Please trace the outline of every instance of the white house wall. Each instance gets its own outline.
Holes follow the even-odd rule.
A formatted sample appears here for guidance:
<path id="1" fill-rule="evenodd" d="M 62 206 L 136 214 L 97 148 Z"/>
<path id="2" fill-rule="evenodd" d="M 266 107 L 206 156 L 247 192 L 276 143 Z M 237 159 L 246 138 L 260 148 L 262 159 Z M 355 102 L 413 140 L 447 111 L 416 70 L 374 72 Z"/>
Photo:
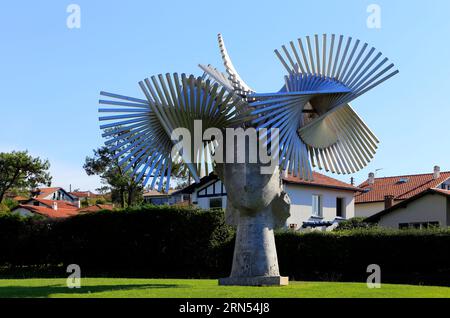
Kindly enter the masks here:
<path id="1" fill-rule="evenodd" d="M 316 187 L 310 185 L 306 186 L 295 184 L 284 184 L 285 190 L 291 198 L 291 216 L 286 223 L 286 227 L 292 224 L 297 224 L 297 229 L 301 229 L 303 222 L 312 221 L 336 221 L 343 218 L 336 218 L 336 201 L 339 197 L 344 200 L 345 212 L 344 218 L 348 219 L 355 216 L 354 199 L 354 191 L 334 189 L 330 188 Z M 192 201 L 201 209 L 210 209 L 210 199 L 217 198 L 221 198 L 223 208 L 226 208 L 227 200 L 227 195 L 219 195 L 222 184 L 220 180 L 216 182 L 214 180 L 198 189 L 192 193 Z M 321 195 L 323 199 L 323 218 L 312 218 L 312 195 Z M 217 195 L 214 196 L 214 191 Z"/>
<path id="2" fill-rule="evenodd" d="M 439 222 L 442 227 L 448 225 L 447 212 L 447 197 L 437 194 L 428 194 L 410 203 L 404 208 L 399 208 L 381 217 L 379 225 L 383 227 L 398 229 L 400 223 L 416 223 L 435 222 Z"/>
<path id="3" fill-rule="evenodd" d="M 288 227 L 291 224 L 297 224 L 299 230 L 305 221 L 334 221 L 337 219 L 336 212 L 336 199 L 341 198 L 344 200 L 345 212 L 344 218 L 348 219 L 354 217 L 355 213 L 354 206 L 354 192 L 352 191 L 337 190 L 319 187 L 285 184 L 285 190 L 288 194 L 291 200 L 291 216 L 286 223 Z M 323 199 L 323 218 L 317 218 L 312 215 L 312 195 L 321 195 Z"/>
<path id="4" fill-rule="evenodd" d="M 227 199 L 227 195 L 221 195 L 222 187 L 222 182 L 219 180 L 214 180 L 209 183 L 198 189 L 192 194 L 192 201 L 195 202 L 198 207 L 202 209 L 210 209 L 210 199 L 218 198 L 222 198 L 222 208 L 226 208 Z M 225 187 L 223 187 L 223 192 L 226 193 Z M 207 197 L 202 197 L 205 196 Z"/>
<path id="5" fill-rule="evenodd" d="M 222 200 L 222 205 L 224 209 L 226 208 L 227 198 L 226 196 L 218 196 L 216 197 L 212 197 L 198 198 L 197 202 L 197 206 L 202 209 L 209 209 L 210 207 L 210 199 L 217 198 L 221 198 Z"/>
<path id="6" fill-rule="evenodd" d="M 384 210 L 385 208 L 384 202 L 372 202 L 370 203 L 361 203 L 355 204 L 355 217 L 369 217 L 378 213 Z"/>
<path id="7" fill-rule="evenodd" d="M 61 190 L 57 190 L 59 191 L 56 191 L 43 198 L 43 199 L 48 200 L 58 200 L 65 201 L 73 203 L 79 200 L 73 198 L 68 195 L 63 191 Z M 59 199 L 58 197 L 59 194 Z"/>

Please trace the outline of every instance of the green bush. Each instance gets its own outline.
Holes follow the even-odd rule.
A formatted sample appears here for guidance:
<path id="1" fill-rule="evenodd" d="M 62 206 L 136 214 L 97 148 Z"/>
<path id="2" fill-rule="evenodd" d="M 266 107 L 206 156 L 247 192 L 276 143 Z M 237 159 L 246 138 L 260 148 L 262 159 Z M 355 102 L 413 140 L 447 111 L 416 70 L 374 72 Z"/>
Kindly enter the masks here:
<path id="1" fill-rule="evenodd" d="M 349 230 L 356 229 L 367 229 L 373 227 L 374 225 L 370 223 L 365 222 L 365 218 L 361 217 L 356 217 L 340 222 L 339 224 L 335 229 L 335 231 Z"/>
<path id="2" fill-rule="evenodd" d="M 13 199 L 9 198 L 5 198 L 3 201 L 3 203 L 9 210 L 10 211 L 12 210 L 19 205 L 19 203 Z"/>
<path id="3" fill-rule="evenodd" d="M 9 208 L 4 204 L 5 203 L 0 202 L 0 215 L 7 214 L 10 212 Z"/>
<path id="4" fill-rule="evenodd" d="M 95 204 L 106 204 L 106 200 L 102 197 L 99 197 L 101 198 L 97 198 L 95 201 Z"/>
<path id="5" fill-rule="evenodd" d="M 298 280 L 324 280 L 365 281 L 368 275 L 366 271 L 368 265 L 375 264 L 381 266 L 382 282 L 420 284 L 420 283 L 450 286 L 450 229 L 420 230 L 389 230 L 378 228 L 370 228 L 330 232 L 295 233 L 289 232 L 279 233 L 276 238 L 280 263 L 280 271 Z"/>
<path id="6" fill-rule="evenodd" d="M 66 275 L 65 269 L 68 264 L 80 264 L 84 276 L 212 278 L 225 277 L 230 274 L 233 252 L 235 231 L 224 223 L 223 211 L 205 211 L 166 206 L 146 206 L 116 211 L 104 211 L 82 215 L 62 220 L 45 220 L 27 219 L 12 215 L 0 216 L 0 276 L 31 276 Z M 381 266 L 383 282 L 450 285 L 450 230 L 413 230 L 399 231 L 376 228 L 360 229 L 331 232 L 319 232 L 301 233 L 289 231 L 276 233 L 276 242 L 281 274 L 297 280 L 318 280 L 365 281 L 368 275 L 366 271 L 368 265 L 377 264 Z"/>

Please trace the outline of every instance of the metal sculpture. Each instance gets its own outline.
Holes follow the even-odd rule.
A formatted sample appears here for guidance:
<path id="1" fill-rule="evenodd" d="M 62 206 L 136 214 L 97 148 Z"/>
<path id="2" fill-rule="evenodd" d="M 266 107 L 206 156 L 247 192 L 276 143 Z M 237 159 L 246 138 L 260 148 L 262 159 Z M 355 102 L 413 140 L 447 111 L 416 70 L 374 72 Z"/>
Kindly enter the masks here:
<path id="1" fill-rule="evenodd" d="M 220 33 L 218 42 L 226 74 L 209 65 L 198 65 L 205 73 L 200 77 L 172 74 L 153 76 L 139 83 L 146 100 L 103 92 L 109 100 L 100 100 L 100 104 L 114 106 L 109 108 L 99 108 L 100 113 L 115 113 L 100 117 L 100 121 L 113 121 L 101 126 L 108 147 L 115 151 L 120 163 L 140 181 L 161 191 L 169 189 L 172 164 L 177 163 L 188 169 L 196 182 L 214 170 L 225 184 L 228 195 L 226 221 L 238 227 L 231 277 L 219 281 L 225 285 L 287 285 L 287 278 L 280 277 L 273 232 L 275 228 L 284 225 L 289 214 L 290 201 L 280 182 L 280 173 L 289 173 L 302 179 L 312 180 L 312 167 L 341 174 L 353 173 L 361 169 L 373 158 L 379 141 L 348 103 L 398 73 L 383 55 L 359 40 L 354 41 L 351 37 L 323 35 L 321 42 L 318 35 L 289 43 L 289 50 L 285 45 L 274 51 L 287 72 L 282 89 L 274 93 L 257 93 L 241 79 L 231 60 Z M 278 168 L 270 174 L 261 174 L 262 162 L 222 162 L 214 161 L 214 154 L 227 140 L 212 139 L 180 147 L 173 135 L 174 130 L 181 128 L 193 135 L 196 133 L 195 121 L 201 121 L 201 135 L 211 128 L 256 128 L 272 156 L 278 160 Z M 238 151 L 235 146 L 224 150 L 234 158 Z"/>

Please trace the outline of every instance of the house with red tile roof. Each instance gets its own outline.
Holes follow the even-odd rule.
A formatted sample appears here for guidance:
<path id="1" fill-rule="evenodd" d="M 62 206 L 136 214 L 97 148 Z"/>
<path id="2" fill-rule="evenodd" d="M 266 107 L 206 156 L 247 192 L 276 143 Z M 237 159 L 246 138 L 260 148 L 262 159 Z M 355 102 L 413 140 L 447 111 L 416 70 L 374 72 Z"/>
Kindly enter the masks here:
<path id="1" fill-rule="evenodd" d="M 359 186 L 362 191 L 355 194 L 355 216 L 362 217 L 369 217 L 419 195 L 431 189 L 450 190 L 450 172 L 441 172 L 439 166 L 434 166 L 433 173 L 376 178 L 374 174 L 370 173 L 368 179 Z"/>
<path id="2" fill-rule="evenodd" d="M 153 190 L 151 190 L 144 192 L 143 197 L 144 203 L 148 204 L 157 205 L 173 205 L 177 203 L 182 202 L 183 196 L 173 195 L 178 190 L 170 189 L 169 189 L 168 193 L 163 193 Z"/>
<path id="3" fill-rule="evenodd" d="M 284 188 L 291 200 L 291 216 L 286 223 L 286 227 L 294 230 L 315 229 L 329 230 L 334 228 L 340 221 L 354 217 L 354 200 L 355 194 L 359 189 L 351 185 L 316 172 L 313 172 L 313 181 L 305 181 L 291 175 L 287 175 L 283 177 Z M 190 195 L 192 204 L 203 209 L 222 208 L 226 208 L 227 202 L 227 193 L 225 187 L 216 175 L 212 174 L 200 180 L 200 182 L 173 193 L 172 195 Z"/>
<path id="4" fill-rule="evenodd" d="M 53 187 L 51 188 L 40 188 L 32 191 L 32 198 L 19 201 L 20 204 L 11 211 L 22 216 L 30 216 L 39 215 L 48 218 L 65 218 L 77 215 L 83 213 L 96 212 L 102 210 L 113 210 L 113 205 L 97 204 L 92 206 L 81 208 L 81 201 L 79 197 L 66 191 L 62 188 L 58 187 Z"/>
<path id="5" fill-rule="evenodd" d="M 81 208 L 77 205 L 75 205 L 66 201 L 58 200 L 49 200 L 37 198 L 31 198 L 13 209 L 11 212 L 27 217 L 37 215 L 48 218 L 65 218 L 77 215 L 84 213 L 97 212 L 101 210 L 113 210 L 113 206 L 105 204 L 97 204 L 92 206 Z"/>
<path id="6" fill-rule="evenodd" d="M 79 199 L 62 188 L 60 187 L 52 187 L 48 188 L 39 188 L 33 191 L 32 192 L 32 197 L 38 199 L 50 200 L 61 201 L 65 201 L 70 203 L 74 205 L 78 205 L 79 203 Z"/>
<path id="7" fill-rule="evenodd" d="M 58 200 L 51 200 L 36 198 L 32 198 L 22 203 L 13 209 L 11 212 L 27 217 L 31 216 L 38 215 L 48 218 L 65 218 L 79 214 L 78 210 L 80 206 L 72 204 L 66 201 Z"/>
<path id="8" fill-rule="evenodd" d="M 366 219 L 369 222 L 376 222 L 380 227 L 398 229 L 407 229 L 411 228 L 420 229 L 434 227 L 450 227 L 450 190 L 446 190 L 437 188 L 430 188 L 398 203 Z"/>
<path id="9" fill-rule="evenodd" d="M 69 192 L 70 195 L 79 199 L 79 200 L 94 199 L 99 198 L 100 196 L 90 191 L 72 191 L 74 192 Z"/>

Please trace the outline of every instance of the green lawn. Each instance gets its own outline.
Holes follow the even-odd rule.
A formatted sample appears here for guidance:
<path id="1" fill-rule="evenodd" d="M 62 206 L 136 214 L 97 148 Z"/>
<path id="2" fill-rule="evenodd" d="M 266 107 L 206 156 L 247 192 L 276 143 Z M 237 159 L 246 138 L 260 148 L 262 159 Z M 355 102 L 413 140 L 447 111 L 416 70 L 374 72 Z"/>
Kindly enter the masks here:
<path id="1" fill-rule="evenodd" d="M 291 282 L 289 286 L 283 287 L 226 287 L 218 286 L 216 280 L 147 279 L 85 278 L 80 289 L 67 289 L 65 279 L 11 279 L 0 280 L 0 297 L 121 297 L 150 297 L 188 298 L 192 297 L 205 298 L 258 298 L 328 298 L 345 297 L 349 298 L 360 297 L 378 297 L 395 298 L 402 297 L 415 298 L 438 297 L 450 298 L 450 287 L 435 287 L 400 285 L 382 285 L 382 289 L 368 289 L 366 284 L 358 283 L 299 282 Z"/>

